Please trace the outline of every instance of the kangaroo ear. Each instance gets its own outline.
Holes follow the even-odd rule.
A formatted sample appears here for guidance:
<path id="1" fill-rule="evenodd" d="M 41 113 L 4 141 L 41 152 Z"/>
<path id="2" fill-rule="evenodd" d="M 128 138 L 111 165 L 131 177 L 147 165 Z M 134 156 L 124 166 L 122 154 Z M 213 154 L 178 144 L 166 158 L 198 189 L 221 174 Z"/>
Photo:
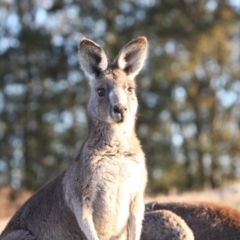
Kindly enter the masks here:
<path id="1" fill-rule="evenodd" d="M 122 48 L 119 54 L 115 60 L 114 59 L 114 64 L 119 68 L 125 71 L 129 78 L 134 79 L 135 77 L 140 71 L 143 66 L 144 63 L 147 55 L 148 43 L 146 37 L 138 37 L 127 44 Z"/>
<path id="2" fill-rule="evenodd" d="M 97 44 L 91 40 L 86 38 L 84 38 L 80 41 L 79 46 L 79 59 L 80 65 L 85 74 L 90 80 L 97 76 L 98 75 L 103 71 L 107 69 L 108 65 L 108 61 L 105 53 L 101 47 Z"/>

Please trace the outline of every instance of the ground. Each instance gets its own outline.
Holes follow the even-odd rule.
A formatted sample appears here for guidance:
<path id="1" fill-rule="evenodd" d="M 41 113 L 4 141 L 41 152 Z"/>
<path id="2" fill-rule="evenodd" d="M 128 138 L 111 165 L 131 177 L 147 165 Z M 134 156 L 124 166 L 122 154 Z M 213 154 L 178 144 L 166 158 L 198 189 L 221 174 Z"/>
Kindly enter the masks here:
<path id="1" fill-rule="evenodd" d="M 207 190 L 200 192 L 189 192 L 181 194 L 177 194 L 163 195 L 159 195 L 155 197 L 146 197 L 145 202 L 156 201 L 213 201 L 227 205 L 236 209 L 240 211 L 240 182 L 238 182 L 233 184 L 226 186 L 216 190 Z M 10 188 L 0 188 L 0 204 L 1 208 L 0 215 L 0 234 L 4 228 L 11 217 L 18 208 L 31 196 L 31 192 L 21 192 L 14 202 L 9 200 Z"/>

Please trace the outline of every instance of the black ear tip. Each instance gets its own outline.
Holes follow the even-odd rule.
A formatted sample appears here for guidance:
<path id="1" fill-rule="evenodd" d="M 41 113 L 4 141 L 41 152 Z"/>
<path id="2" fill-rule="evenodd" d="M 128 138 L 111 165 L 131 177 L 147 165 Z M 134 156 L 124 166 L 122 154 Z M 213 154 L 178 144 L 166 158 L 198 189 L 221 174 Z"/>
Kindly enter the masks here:
<path id="1" fill-rule="evenodd" d="M 80 46 L 84 44 L 90 40 L 85 37 L 84 37 L 80 40 L 79 45 Z"/>
<path id="2" fill-rule="evenodd" d="M 89 39 L 85 37 L 82 37 L 80 41 L 84 41 Z"/>
<path id="3" fill-rule="evenodd" d="M 85 37 L 84 37 L 80 40 L 79 45 L 79 49 L 82 49 L 84 47 L 89 47 L 93 46 L 99 48 L 97 49 L 101 49 L 101 48 L 98 44 L 91 40 Z"/>
<path id="4" fill-rule="evenodd" d="M 139 39 L 140 42 L 143 42 L 148 43 L 147 37 L 143 36 L 141 36 L 136 39 Z"/>
<path id="5" fill-rule="evenodd" d="M 148 45 L 148 41 L 146 37 L 145 36 L 141 36 L 133 40 L 134 43 L 139 44 L 146 47 L 147 49 Z"/>
<path id="6" fill-rule="evenodd" d="M 92 40 L 85 37 L 82 37 L 80 41 L 80 43 L 83 42 L 83 43 L 86 42 L 94 42 Z"/>

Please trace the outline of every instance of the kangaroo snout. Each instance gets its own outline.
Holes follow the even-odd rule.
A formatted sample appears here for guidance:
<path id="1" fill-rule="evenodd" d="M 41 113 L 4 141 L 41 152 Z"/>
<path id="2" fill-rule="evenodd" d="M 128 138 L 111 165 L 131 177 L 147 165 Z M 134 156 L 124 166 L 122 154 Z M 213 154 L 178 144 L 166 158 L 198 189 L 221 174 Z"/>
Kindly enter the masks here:
<path id="1" fill-rule="evenodd" d="M 114 107 L 113 105 L 112 111 L 112 115 L 113 119 L 117 122 L 122 122 L 124 119 L 124 114 L 127 110 L 127 107 L 123 105 L 115 105 Z"/>
<path id="2" fill-rule="evenodd" d="M 113 107 L 113 112 L 117 114 L 121 114 L 125 112 L 126 110 L 127 112 L 127 107 L 119 105 L 120 106 L 117 105 Z"/>
<path id="3" fill-rule="evenodd" d="M 111 105 L 111 115 L 114 121 L 119 122 L 123 122 L 125 115 L 126 117 L 127 107 L 127 103 L 128 101 L 127 96 L 123 89 L 119 88 L 120 87 L 115 87 L 110 93 L 109 97 Z"/>

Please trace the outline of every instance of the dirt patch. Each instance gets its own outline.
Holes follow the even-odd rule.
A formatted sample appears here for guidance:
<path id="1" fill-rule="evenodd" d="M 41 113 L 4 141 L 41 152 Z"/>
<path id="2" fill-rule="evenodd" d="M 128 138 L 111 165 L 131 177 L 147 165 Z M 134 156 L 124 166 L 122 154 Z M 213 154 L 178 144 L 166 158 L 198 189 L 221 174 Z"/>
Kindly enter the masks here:
<path id="1" fill-rule="evenodd" d="M 0 213 L 0 234 L 10 219 L 11 217 L 18 209 L 32 194 L 32 193 L 26 191 L 24 192 L 20 191 L 16 194 L 14 195 L 12 194 L 13 190 L 11 188 L 7 187 L 4 187 L 0 189 L 0 204 L 1 208 Z M 13 200 L 14 197 L 14 202 Z"/>
<path id="2" fill-rule="evenodd" d="M 0 189 L 0 204 L 1 208 L 0 215 L 0 219 L 2 218 L 6 218 L 12 216 L 16 211 L 32 194 L 32 193 L 25 191 L 24 192 L 22 191 L 17 192 L 14 196 L 12 193 L 13 191 L 12 189 L 8 187 L 5 187 Z"/>

